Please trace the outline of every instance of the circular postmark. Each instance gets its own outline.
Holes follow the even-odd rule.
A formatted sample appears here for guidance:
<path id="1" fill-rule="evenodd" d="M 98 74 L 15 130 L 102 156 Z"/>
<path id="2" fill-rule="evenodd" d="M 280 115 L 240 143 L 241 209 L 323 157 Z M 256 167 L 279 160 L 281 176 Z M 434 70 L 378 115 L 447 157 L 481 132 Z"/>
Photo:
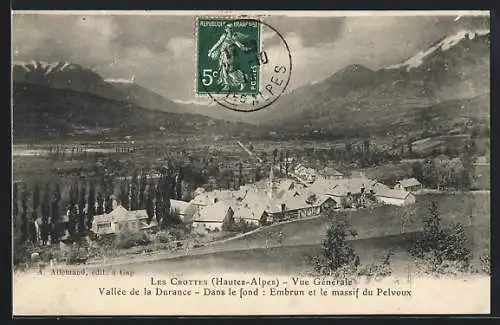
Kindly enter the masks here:
<path id="1" fill-rule="evenodd" d="M 232 18 L 206 20 L 198 26 L 212 26 L 209 37 L 212 37 L 212 42 L 199 51 L 199 60 L 211 65 L 211 70 L 198 66 L 198 84 L 202 94 L 207 95 L 216 103 L 230 110 L 241 112 L 252 112 L 260 110 L 273 104 L 285 91 L 290 80 L 292 69 L 292 61 L 289 46 L 281 34 L 272 26 L 261 20 L 250 18 Z"/>

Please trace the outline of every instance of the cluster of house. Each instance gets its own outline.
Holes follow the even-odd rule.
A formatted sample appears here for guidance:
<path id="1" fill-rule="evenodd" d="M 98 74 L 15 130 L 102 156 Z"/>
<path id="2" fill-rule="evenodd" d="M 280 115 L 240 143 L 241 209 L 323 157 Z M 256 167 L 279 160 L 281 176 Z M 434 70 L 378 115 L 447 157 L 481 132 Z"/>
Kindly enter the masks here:
<path id="1" fill-rule="evenodd" d="M 314 169 L 301 165 L 303 164 L 298 163 L 293 170 L 293 175 L 304 181 L 308 183 L 312 183 L 315 181 L 316 177 L 316 172 Z"/>
<path id="2" fill-rule="evenodd" d="M 191 203 L 196 206 L 196 212 L 193 217 L 192 225 L 194 230 L 221 230 L 224 223 L 231 219 L 236 222 L 243 221 L 249 224 L 262 225 L 293 218 L 299 218 L 317 215 L 323 210 L 335 206 L 334 200 L 326 196 L 316 197 L 311 193 L 304 193 L 292 180 L 287 180 L 269 189 L 263 189 L 258 186 L 243 186 L 237 191 L 214 191 L 205 193 L 194 198 Z"/>
<path id="3" fill-rule="evenodd" d="M 171 200 L 171 209 L 178 214 L 183 223 L 190 225 L 194 231 L 199 232 L 222 230 L 224 222 L 237 222 L 241 221 L 258 226 L 286 220 L 297 219 L 316 216 L 329 209 L 352 208 L 364 207 L 376 202 L 391 205 L 402 206 L 415 203 L 415 196 L 412 192 L 419 190 L 423 186 L 414 178 L 406 179 L 399 182 L 392 188 L 365 176 L 343 178 L 339 172 L 327 171 L 334 176 L 329 176 L 325 173 L 318 173 L 324 177 L 316 177 L 314 181 L 310 183 L 298 182 L 289 178 L 282 180 L 275 180 L 271 169 L 269 179 L 249 185 L 242 186 L 237 190 L 196 191 L 194 199 L 189 202 L 175 200 Z M 130 211 L 118 205 L 112 212 L 94 217 L 92 230 L 99 234 L 119 232 L 125 230 L 144 230 L 157 226 L 154 220 L 150 223 L 147 222 L 148 217 L 145 210 Z"/>

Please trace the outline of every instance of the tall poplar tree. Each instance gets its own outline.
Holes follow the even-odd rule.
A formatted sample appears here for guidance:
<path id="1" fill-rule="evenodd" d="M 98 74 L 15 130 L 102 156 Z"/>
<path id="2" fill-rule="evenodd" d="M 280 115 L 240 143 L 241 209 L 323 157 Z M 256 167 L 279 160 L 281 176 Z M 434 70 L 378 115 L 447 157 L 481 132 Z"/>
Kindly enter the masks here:
<path id="1" fill-rule="evenodd" d="M 87 229 L 91 229 L 92 228 L 92 224 L 93 218 L 96 213 L 95 204 L 96 203 L 96 199 L 95 186 L 93 181 L 90 181 L 89 187 L 89 191 L 87 203 L 88 203 L 87 220 Z"/>
<path id="2" fill-rule="evenodd" d="M 124 208 L 129 209 L 128 194 L 129 188 L 128 181 L 124 181 L 121 185 L 120 187 L 119 198 L 120 203 Z"/>
<path id="3" fill-rule="evenodd" d="M 103 207 L 104 201 L 103 194 L 99 191 L 98 190 L 96 199 L 97 203 L 97 207 L 95 212 L 96 214 L 97 215 L 101 215 L 104 213 L 104 209 Z"/>
<path id="4" fill-rule="evenodd" d="M 85 221 L 86 214 L 85 209 L 87 192 L 84 184 L 82 187 L 79 192 L 79 198 L 78 202 L 79 207 L 78 222 L 77 228 L 80 235 L 82 235 L 86 232 Z M 88 211 L 88 206 L 87 209 Z"/>
<path id="5" fill-rule="evenodd" d="M 28 189 L 26 183 L 24 183 L 22 187 L 21 200 L 21 210 L 22 208 L 21 217 L 21 235 L 22 241 L 25 241 L 29 239 L 29 233 L 28 201 L 28 194 L 29 196 Z"/>
<path id="6" fill-rule="evenodd" d="M 40 189 L 38 184 L 36 183 L 34 186 L 33 190 L 32 213 L 32 220 L 36 220 L 38 218 L 40 206 Z"/>
<path id="7" fill-rule="evenodd" d="M 67 209 L 69 210 L 68 223 L 68 231 L 71 237 L 75 236 L 76 231 L 77 219 L 76 210 L 77 198 L 77 194 L 74 183 L 70 185 L 69 196 L 69 200 L 67 205 Z M 67 213 L 67 211 L 64 211 L 64 213 Z"/>
<path id="8" fill-rule="evenodd" d="M 155 189 L 156 189 L 155 194 L 156 195 L 155 206 L 156 218 L 158 225 L 160 225 L 162 221 L 163 217 L 163 212 L 164 212 L 162 204 L 163 202 L 162 194 L 161 190 L 159 186 L 156 186 Z"/>
<path id="9" fill-rule="evenodd" d="M 42 219 L 41 232 L 41 236 L 42 244 L 46 244 L 48 240 L 50 232 L 50 221 L 49 223 L 51 212 L 51 204 L 50 189 L 50 185 L 48 182 L 45 187 L 44 192 L 41 210 Z"/>
<path id="10" fill-rule="evenodd" d="M 150 223 L 154 217 L 154 192 L 151 185 L 148 185 L 146 190 L 145 188 L 145 207 L 148 217 L 148 223 Z"/>
<path id="11" fill-rule="evenodd" d="M 54 243 L 58 241 L 59 240 L 60 232 L 59 226 L 60 216 L 60 202 L 61 198 L 60 185 L 56 182 L 56 186 L 52 196 L 51 207 L 51 242 Z"/>

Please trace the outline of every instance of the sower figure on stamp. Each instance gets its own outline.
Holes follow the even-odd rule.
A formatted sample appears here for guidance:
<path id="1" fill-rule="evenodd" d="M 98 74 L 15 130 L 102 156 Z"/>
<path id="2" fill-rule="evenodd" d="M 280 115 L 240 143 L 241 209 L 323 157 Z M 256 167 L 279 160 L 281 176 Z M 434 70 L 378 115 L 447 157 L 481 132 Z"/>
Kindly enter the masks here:
<path id="1" fill-rule="evenodd" d="M 228 23 L 225 27 L 225 31 L 221 36 L 216 44 L 209 50 L 208 55 L 211 58 L 219 61 L 219 71 L 218 84 L 222 85 L 222 90 L 229 90 L 230 87 L 238 87 L 243 91 L 248 78 L 242 70 L 235 65 L 235 57 L 239 48 L 242 51 L 248 51 L 252 48 L 245 46 L 242 42 L 247 36 L 244 34 L 234 31 L 232 23 Z"/>

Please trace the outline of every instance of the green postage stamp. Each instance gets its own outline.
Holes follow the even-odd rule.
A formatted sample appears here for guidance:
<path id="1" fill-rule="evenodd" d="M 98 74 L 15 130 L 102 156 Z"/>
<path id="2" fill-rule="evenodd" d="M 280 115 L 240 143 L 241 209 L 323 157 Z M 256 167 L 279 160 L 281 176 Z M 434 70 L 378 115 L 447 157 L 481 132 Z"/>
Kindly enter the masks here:
<path id="1" fill-rule="evenodd" d="M 196 22 L 197 52 L 196 95 L 219 94 L 244 94 L 253 95 L 259 93 L 260 81 L 260 68 L 258 55 L 260 51 L 261 33 L 261 25 L 258 21 L 247 19 L 223 18 L 198 18 Z"/>

